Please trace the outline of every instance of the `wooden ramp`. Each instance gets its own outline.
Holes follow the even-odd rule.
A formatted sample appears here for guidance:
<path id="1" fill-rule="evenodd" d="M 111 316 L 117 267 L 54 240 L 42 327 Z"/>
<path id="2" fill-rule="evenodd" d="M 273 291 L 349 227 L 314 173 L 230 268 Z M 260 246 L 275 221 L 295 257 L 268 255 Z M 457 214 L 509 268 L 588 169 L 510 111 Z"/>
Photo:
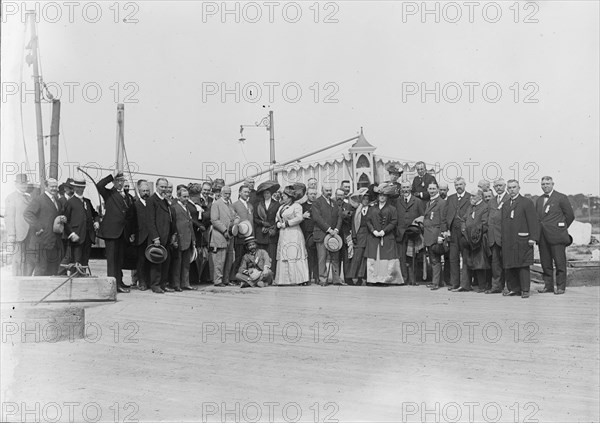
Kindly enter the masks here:
<path id="1" fill-rule="evenodd" d="M 146 291 L 120 295 L 116 303 L 95 303 L 86 308 L 86 339 L 58 343 L 22 342 L 17 335 L 2 340 L 3 421 L 25 421 L 26 406 L 31 420 L 36 411 L 49 422 L 61 411 L 61 421 L 69 421 L 69 406 L 76 421 L 124 421 L 299 421 L 381 422 L 428 421 L 573 422 L 599 420 L 599 287 L 569 288 L 563 296 L 533 293 L 530 299 L 440 290 L 433 292 L 423 287 L 312 287 L 275 287 L 256 289 L 225 288 L 159 295 Z"/>
<path id="2" fill-rule="evenodd" d="M 43 303 L 62 302 L 82 302 L 105 301 L 116 301 L 116 282 L 114 277 L 80 277 L 71 279 L 66 276 L 38 277 L 17 277 L 2 275 L 0 302 L 5 303 L 37 303 L 44 298 Z"/>

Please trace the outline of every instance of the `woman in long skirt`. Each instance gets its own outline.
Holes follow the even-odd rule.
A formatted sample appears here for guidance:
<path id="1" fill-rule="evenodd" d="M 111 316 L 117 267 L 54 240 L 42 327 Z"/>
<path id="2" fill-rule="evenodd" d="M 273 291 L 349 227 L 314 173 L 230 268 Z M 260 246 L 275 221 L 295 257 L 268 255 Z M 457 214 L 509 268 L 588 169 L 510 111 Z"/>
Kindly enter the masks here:
<path id="1" fill-rule="evenodd" d="M 397 222 L 397 211 L 394 205 L 388 201 L 389 196 L 396 192 L 396 187 L 388 183 L 383 183 L 374 189 L 378 194 L 378 204 L 369 208 L 367 216 L 367 225 L 369 232 L 366 249 L 367 265 L 367 283 L 389 285 L 387 284 L 399 285 L 403 285 L 404 282 L 401 274 L 395 239 L 395 234 Z"/>
<path id="2" fill-rule="evenodd" d="M 302 193 L 292 186 L 288 186 L 284 190 L 282 194 L 283 205 L 279 208 L 276 218 L 276 223 L 279 230 L 279 236 L 276 259 L 277 259 L 277 272 L 275 278 L 274 285 L 295 285 L 306 284 L 309 280 L 307 255 L 304 238 L 300 225 L 303 219 L 303 214 L 301 205 L 297 203 L 297 200 L 302 197 Z"/>

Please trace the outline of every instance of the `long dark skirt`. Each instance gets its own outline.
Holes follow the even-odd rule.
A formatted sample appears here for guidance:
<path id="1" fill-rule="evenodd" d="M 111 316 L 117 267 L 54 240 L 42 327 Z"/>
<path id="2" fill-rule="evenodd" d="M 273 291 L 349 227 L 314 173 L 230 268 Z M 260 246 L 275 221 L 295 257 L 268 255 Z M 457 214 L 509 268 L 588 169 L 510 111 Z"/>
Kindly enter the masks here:
<path id="1" fill-rule="evenodd" d="M 349 273 L 347 278 L 357 279 L 358 278 L 366 279 L 367 261 L 365 254 L 365 246 L 355 247 L 353 256 L 351 262 Z"/>

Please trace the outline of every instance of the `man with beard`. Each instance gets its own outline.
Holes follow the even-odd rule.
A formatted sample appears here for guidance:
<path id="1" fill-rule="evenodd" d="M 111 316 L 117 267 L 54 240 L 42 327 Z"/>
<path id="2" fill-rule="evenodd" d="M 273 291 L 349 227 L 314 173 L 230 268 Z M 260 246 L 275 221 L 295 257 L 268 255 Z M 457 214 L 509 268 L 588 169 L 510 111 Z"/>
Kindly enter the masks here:
<path id="1" fill-rule="evenodd" d="M 501 178 L 494 181 L 494 189 L 497 195 L 491 198 L 488 204 L 489 211 L 488 224 L 488 243 L 491 254 L 491 275 L 492 273 L 491 289 L 486 293 L 491 294 L 502 293 L 505 286 L 505 278 L 502 260 L 502 208 L 505 202 L 510 199 L 506 190 L 506 182 Z"/>
<path id="2" fill-rule="evenodd" d="M 396 207 L 398 214 L 398 222 L 396 232 L 396 239 L 401 271 L 404 281 L 410 285 L 416 285 L 415 273 L 413 266 L 407 266 L 407 249 L 409 241 L 409 236 L 405 232 L 415 219 L 424 215 L 425 203 L 414 196 L 411 192 L 412 187 L 410 182 L 404 180 L 401 184 L 401 195 L 396 201 Z M 416 254 L 417 252 L 413 250 L 413 254 Z"/>
<path id="3" fill-rule="evenodd" d="M 344 199 L 347 203 L 350 194 L 351 188 L 351 184 L 349 180 L 343 180 L 340 187 L 344 192 Z"/>
<path id="4" fill-rule="evenodd" d="M 461 285 L 461 281 L 466 280 L 471 280 L 471 275 L 466 265 L 468 252 L 465 245 L 460 242 L 462 235 L 462 229 L 464 225 L 466 212 L 470 201 L 470 194 L 465 191 L 466 184 L 464 178 L 458 177 L 454 182 L 456 193 L 448 196 L 447 205 L 447 226 L 450 238 L 449 243 L 451 287 L 448 288 L 459 292 L 465 290 Z M 461 270 L 461 256 L 463 265 Z"/>
<path id="5" fill-rule="evenodd" d="M 443 273 L 443 280 L 445 285 L 450 286 L 451 279 L 450 272 L 450 254 L 447 250 L 442 257 Z M 441 199 L 447 200 L 449 189 L 449 185 L 445 182 L 439 182 L 439 189 L 438 191 Z"/>
<path id="6" fill-rule="evenodd" d="M 487 274 L 490 267 L 489 260 L 489 248 L 487 243 L 488 221 L 489 212 L 487 203 L 483 202 L 483 194 L 481 189 L 475 189 L 470 192 L 470 204 L 467 209 L 465 224 L 465 231 L 463 232 L 467 245 L 468 251 L 466 265 L 472 272 L 478 285 L 478 292 L 483 293 L 487 291 L 491 288 L 491 279 L 488 279 Z M 470 291 L 472 288 L 470 279 L 461 280 L 462 291 Z"/>
<path id="7" fill-rule="evenodd" d="M 325 246 L 324 242 L 326 234 L 332 235 L 336 235 L 340 233 L 342 224 L 342 216 L 337 205 L 332 201 L 333 188 L 327 184 L 322 187 L 322 195 L 316 199 L 312 205 L 311 214 L 314 222 L 313 237 L 317 249 L 319 276 L 319 280 L 322 285 L 326 285 L 328 276 L 327 261 L 328 251 Z M 334 284 L 345 285 L 345 282 L 341 281 L 340 276 L 340 271 L 339 254 L 331 253 L 330 258 Z"/>
<path id="8" fill-rule="evenodd" d="M 426 202 L 429 201 L 430 197 L 428 192 L 428 188 L 429 184 L 434 183 L 437 185 L 436 177 L 427 172 L 425 163 L 423 161 L 419 161 L 414 165 L 417 172 L 417 174 L 413 179 L 411 191 L 414 196 Z"/>

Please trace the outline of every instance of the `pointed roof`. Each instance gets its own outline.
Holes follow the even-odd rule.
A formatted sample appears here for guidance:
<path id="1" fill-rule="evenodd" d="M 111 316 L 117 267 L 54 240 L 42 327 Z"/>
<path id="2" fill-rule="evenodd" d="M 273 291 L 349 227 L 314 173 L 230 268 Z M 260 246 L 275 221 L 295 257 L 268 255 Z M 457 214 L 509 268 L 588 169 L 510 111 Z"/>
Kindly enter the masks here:
<path id="1" fill-rule="evenodd" d="M 374 151 L 376 148 L 368 142 L 364 136 L 363 132 L 363 128 L 361 126 L 361 131 L 359 136 L 357 140 L 352 146 L 349 150 L 351 153 L 353 150 L 368 151 Z"/>

